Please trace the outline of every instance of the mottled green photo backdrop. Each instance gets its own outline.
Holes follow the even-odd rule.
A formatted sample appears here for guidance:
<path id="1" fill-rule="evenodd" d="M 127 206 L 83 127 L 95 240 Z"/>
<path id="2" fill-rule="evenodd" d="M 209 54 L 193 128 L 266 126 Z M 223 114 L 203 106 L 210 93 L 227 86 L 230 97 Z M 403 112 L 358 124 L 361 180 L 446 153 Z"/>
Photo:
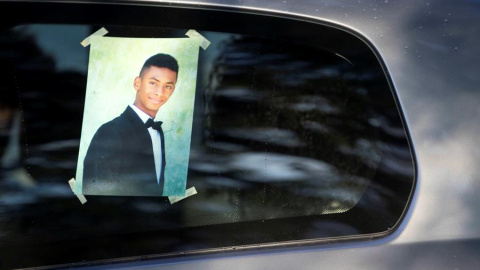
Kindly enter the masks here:
<path id="1" fill-rule="evenodd" d="M 165 175 L 164 196 L 181 196 L 185 193 L 189 157 L 195 94 L 199 49 L 198 44 L 189 38 L 164 38 L 160 39 L 150 38 L 93 37 L 91 41 L 85 107 L 76 177 L 75 194 L 82 194 L 83 162 L 90 143 L 95 133 L 100 126 L 120 115 L 129 104 L 133 104 L 136 92 L 133 86 L 134 80 L 146 60 L 151 56 L 158 53 L 170 54 L 178 61 L 179 71 L 175 91 L 166 104 L 161 107 L 155 119 L 163 122 L 162 126 L 165 136 L 165 152 L 167 159 L 167 165 L 165 169 Z"/>

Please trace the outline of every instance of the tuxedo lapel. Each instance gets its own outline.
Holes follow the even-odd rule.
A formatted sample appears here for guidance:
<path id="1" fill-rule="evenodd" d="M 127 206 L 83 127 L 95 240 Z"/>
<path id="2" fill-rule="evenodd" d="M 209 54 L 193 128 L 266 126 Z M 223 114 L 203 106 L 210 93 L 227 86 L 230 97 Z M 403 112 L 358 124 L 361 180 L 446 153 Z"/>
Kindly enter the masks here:
<path id="1" fill-rule="evenodd" d="M 166 164 L 166 152 L 164 140 L 164 133 L 162 128 L 160 127 L 161 128 L 157 131 L 160 133 L 161 143 L 161 144 L 162 164 L 160 176 L 160 184 L 162 193 L 163 195 L 163 189 L 165 184 L 165 180 L 164 175 Z"/>
<path id="2" fill-rule="evenodd" d="M 154 155 L 153 151 L 152 140 L 149 133 L 147 128 L 144 123 L 132 108 L 129 105 L 121 116 L 128 121 L 128 130 L 130 131 L 123 133 L 126 138 L 122 141 L 129 143 L 132 147 L 134 151 L 138 151 L 144 159 L 143 163 L 144 163 L 145 168 L 152 172 L 155 177 L 155 183 L 156 189 L 160 188 L 160 194 L 163 194 L 164 179 L 165 159 L 165 152 L 164 139 L 163 132 L 159 130 L 161 139 L 162 155 L 162 167 L 160 177 L 160 185 L 159 187 L 156 181 L 157 178 L 154 160 Z"/>
<path id="3" fill-rule="evenodd" d="M 151 151 L 152 147 L 150 136 L 146 127 L 142 120 L 140 118 L 130 106 L 129 105 L 122 115 L 127 120 L 130 125 L 130 129 L 144 140 L 148 140 L 150 143 L 150 149 Z M 153 154 L 153 149 L 152 151 L 152 156 Z"/>

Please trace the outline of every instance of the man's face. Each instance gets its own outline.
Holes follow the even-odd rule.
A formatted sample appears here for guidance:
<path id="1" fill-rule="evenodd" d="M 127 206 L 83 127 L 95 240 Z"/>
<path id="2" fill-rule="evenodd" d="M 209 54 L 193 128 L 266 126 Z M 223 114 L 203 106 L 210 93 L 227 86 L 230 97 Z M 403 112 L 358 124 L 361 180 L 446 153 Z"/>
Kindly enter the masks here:
<path id="1" fill-rule="evenodd" d="M 143 72 L 140 77 L 136 77 L 134 81 L 134 87 L 136 91 L 136 97 L 134 105 L 149 115 L 150 117 L 155 118 L 157 112 L 162 105 L 166 103 L 174 91 L 176 83 L 177 73 L 167 68 L 163 68 L 152 66 Z"/>

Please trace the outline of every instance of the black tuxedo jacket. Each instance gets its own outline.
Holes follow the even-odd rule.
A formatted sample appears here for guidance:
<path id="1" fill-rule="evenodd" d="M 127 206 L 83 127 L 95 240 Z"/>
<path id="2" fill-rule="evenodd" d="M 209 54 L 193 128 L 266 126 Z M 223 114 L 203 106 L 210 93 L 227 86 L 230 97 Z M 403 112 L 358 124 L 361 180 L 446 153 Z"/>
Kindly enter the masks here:
<path id="1" fill-rule="evenodd" d="M 104 124 L 98 129 L 91 142 L 84 161 L 83 184 L 83 194 L 90 195 L 162 196 L 164 180 L 163 178 L 165 166 L 165 147 L 162 147 L 163 162 L 160 183 L 158 186 L 157 180 L 151 138 L 147 129 L 143 122 L 130 106 L 118 117 Z M 163 141 L 163 134 L 161 133 L 162 146 L 164 146 Z"/>

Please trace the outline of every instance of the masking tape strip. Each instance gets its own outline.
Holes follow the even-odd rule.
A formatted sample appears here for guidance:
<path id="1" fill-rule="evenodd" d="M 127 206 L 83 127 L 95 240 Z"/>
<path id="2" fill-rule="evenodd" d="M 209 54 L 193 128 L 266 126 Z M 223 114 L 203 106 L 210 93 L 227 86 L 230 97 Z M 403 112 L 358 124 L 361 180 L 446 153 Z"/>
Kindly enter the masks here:
<path id="1" fill-rule="evenodd" d="M 78 198 L 82 204 L 85 204 L 87 201 L 84 195 L 75 194 Z M 75 188 L 75 179 L 73 178 L 67 182 L 69 183 L 69 184 L 73 192 L 74 192 Z"/>
<path id="2" fill-rule="evenodd" d="M 86 38 L 81 42 L 81 44 L 84 48 L 85 47 L 89 46 L 91 42 L 91 38 L 94 36 L 103 36 L 107 34 L 109 32 L 103 27 L 97 31 Z"/>
<path id="3" fill-rule="evenodd" d="M 186 198 L 194 195 L 197 194 L 195 187 L 190 187 L 192 188 L 187 189 L 184 196 L 169 196 L 168 198 L 171 204 L 173 204 Z"/>
<path id="4" fill-rule="evenodd" d="M 199 46 L 205 50 L 206 50 L 211 43 L 211 42 L 195 30 L 191 29 L 187 31 L 187 32 L 185 35 L 193 39 L 197 42 Z"/>

